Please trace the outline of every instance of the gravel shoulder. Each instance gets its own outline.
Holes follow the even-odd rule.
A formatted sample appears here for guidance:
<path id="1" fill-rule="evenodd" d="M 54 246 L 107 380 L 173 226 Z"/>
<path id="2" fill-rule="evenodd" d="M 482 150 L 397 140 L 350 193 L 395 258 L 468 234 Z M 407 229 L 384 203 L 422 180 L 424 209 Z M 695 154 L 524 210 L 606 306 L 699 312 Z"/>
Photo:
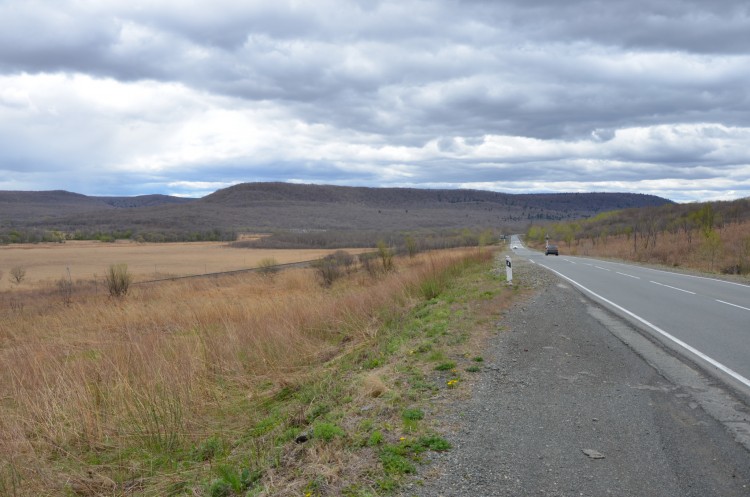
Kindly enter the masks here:
<path id="1" fill-rule="evenodd" d="M 434 454 L 418 476 L 402 488 L 402 496 L 432 497 L 505 496 L 750 496 L 750 453 L 733 435 L 702 408 L 697 389 L 679 386 L 660 373 L 609 329 L 605 320 L 595 318 L 604 311 L 566 283 L 543 269 L 520 259 L 513 262 L 516 282 L 534 289 L 533 296 L 514 305 L 500 320 L 497 333 L 487 345 L 483 370 L 469 397 L 438 406 L 433 414 L 438 428 L 454 446 L 449 452 Z"/>

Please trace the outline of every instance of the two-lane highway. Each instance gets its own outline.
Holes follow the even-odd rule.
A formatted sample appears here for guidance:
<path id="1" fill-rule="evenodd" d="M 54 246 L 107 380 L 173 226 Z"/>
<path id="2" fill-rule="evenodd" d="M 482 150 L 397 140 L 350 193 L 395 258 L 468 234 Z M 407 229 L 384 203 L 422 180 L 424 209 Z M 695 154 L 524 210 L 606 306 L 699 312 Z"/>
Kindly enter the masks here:
<path id="1" fill-rule="evenodd" d="M 647 268 L 633 265 L 565 255 L 549 256 L 525 248 L 515 235 L 511 241 L 515 253 L 552 271 L 612 310 L 651 333 L 663 342 L 726 379 L 750 393 L 750 285 Z"/>

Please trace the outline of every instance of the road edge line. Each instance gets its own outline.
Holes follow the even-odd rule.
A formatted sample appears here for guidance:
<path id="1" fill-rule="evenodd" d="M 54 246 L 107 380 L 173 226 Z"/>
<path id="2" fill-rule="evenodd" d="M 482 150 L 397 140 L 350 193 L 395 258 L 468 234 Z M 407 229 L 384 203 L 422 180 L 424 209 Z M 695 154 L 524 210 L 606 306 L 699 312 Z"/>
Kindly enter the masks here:
<path id="1" fill-rule="evenodd" d="M 574 280 L 551 268 L 543 264 L 538 264 L 568 281 L 597 298 L 640 322 L 688 351 L 692 353 L 741 383 L 750 389 L 750 380 L 710 357 L 641 317 L 604 297 L 591 290 Z"/>

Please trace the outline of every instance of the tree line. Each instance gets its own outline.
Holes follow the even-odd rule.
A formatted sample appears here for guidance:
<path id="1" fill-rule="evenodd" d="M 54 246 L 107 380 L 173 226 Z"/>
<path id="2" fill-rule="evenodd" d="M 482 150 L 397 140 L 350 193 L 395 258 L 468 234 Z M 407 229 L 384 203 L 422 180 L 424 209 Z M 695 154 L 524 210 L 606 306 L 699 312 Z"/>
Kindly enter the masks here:
<path id="1" fill-rule="evenodd" d="M 295 230 L 279 231 L 256 239 L 235 241 L 231 246 L 237 248 L 294 249 L 316 248 L 325 249 L 360 248 L 371 248 L 382 242 L 393 248 L 399 253 L 409 253 L 415 250 L 420 251 L 496 244 L 502 231 L 498 229 L 465 228 L 461 230 L 443 230 L 404 232 L 359 231 Z"/>
<path id="2" fill-rule="evenodd" d="M 630 246 L 630 253 L 637 259 L 650 259 L 676 251 L 706 260 L 711 271 L 720 260 L 724 266 L 719 268 L 722 272 L 750 274 L 750 198 L 735 200 L 687 204 L 677 204 L 606 212 L 586 220 L 545 225 L 531 225 L 526 234 L 529 243 L 543 244 L 548 237 L 569 249 L 586 242 L 593 247 L 605 245 L 614 238 L 621 242 L 625 240 Z"/>
<path id="3" fill-rule="evenodd" d="M 237 241 L 238 235 L 236 231 L 217 228 L 206 230 L 186 230 L 140 231 L 132 229 L 103 231 L 99 230 L 77 230 L 70 232 L 59 230 L 45 230 L 33 229 L 10 229 L 0 230 L 0 245 L 27 243 L 64 243 L 69 240 L 83 240 L 107 242 L 111 243 L 120 240 L 132 240 L 138 242 L 164 243 L 169 242 L 227 241 Z"/>

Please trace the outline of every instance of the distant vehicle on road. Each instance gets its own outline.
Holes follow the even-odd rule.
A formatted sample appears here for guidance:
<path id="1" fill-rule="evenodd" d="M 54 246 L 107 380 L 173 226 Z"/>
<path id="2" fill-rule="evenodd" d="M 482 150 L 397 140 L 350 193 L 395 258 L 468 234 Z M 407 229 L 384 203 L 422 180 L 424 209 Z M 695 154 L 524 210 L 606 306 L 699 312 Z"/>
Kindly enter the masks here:
<path id="1" fill-rule="evenodd" d="M 512 248 L 513 250 L 514 248 L 514 250 L 518 248 L 518 246 L 517 245 L 513 245 Z"/>
<path id="2" fill-rule="evenodd" d="M 548 245 L 545 251 L 545 255 L 549 255 L 553 254 L 557 256 L 559 255 L 558 247 L 555 245 L 550 245 L 552 244 Z"/>

